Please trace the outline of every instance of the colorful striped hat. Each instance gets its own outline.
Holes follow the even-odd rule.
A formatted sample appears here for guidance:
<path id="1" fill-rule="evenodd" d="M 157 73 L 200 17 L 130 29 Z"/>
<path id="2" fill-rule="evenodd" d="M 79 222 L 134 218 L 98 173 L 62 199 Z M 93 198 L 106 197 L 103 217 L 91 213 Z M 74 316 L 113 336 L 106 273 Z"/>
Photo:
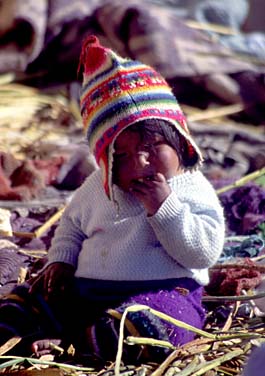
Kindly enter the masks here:
<path id="1" fill-rule="evenodd" d="M 185 118 L 173 93 L 163 77 L 151 67 L 130 59 L 123 58 L 110 49 L 101 46 L 96 36 L 88 36 L 83 43 L 78 70 L 83 69 L 83 81 L 80 98 L 81 112 L 84 126 L 90 148 L 103 172 L 103 183 L 107 196 L 112 199 L 112 182 L 112 153 L 114 141 L 119 133 L 127 127 L 135 123 L 148 119 L 156 118 L 165 120 L 173 125 L 187 140 L 189 153 L 188 158 L 185 165 L 191 168 L 198 164 L 201 160 L 201 155 L 199 150 L 189 133 Z"/>

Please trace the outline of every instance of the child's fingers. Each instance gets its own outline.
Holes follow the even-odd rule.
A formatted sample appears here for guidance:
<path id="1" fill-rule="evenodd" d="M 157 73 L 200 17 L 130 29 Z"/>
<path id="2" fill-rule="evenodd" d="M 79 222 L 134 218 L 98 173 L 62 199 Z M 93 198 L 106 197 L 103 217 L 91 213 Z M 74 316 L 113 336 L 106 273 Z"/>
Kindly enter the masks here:
<path id="1" fill-rule="evenodd" d="M 155 176 L 155 180 L 162 183 L 166 183 L 167 181 L 165 177 L 162 173 L 157 173 Z"/>
<path id="2" fill-rule="evenodd" d="M 38 291 L 44 287 L 43 285 L 44 283 L 44 278 L 43 274 L 40 274 L 31 281 L 31 285 L 29 289 L 29 293 L 34 293 Z"/>
<path id="3" fill-rule="evenodd" d="M 130 192 L 131 191 L 133 193 L 137 195 L 145 195 L 149 192 L 150 188 L 150 182 L 142 181 L 136 181 L 131 184 Z"/>
<path id="4" fill-rule="evenodd" d="M 131 190 L 135 192 L 135 191 L 141 193 L 148 193 L 148 189 L 149 190 L 153 188 L 162 184 L 167 184 L 167 182 L 163 174 L 159 173 L 157 173 L 157 174 L 133 180 L 132 184 L 131 185 Z"/>
<path id="5" fill-rule="evenodd" d="M 31 348 L 35 355 L 40 357 L 41 356 L 48 354 L 50 354 L 55 350 L 59 350 L 63 351 L 63 350 L 60 346 L 62 342 L 62 340 L 60 339 L 41 339 L 32 343 Z"/>

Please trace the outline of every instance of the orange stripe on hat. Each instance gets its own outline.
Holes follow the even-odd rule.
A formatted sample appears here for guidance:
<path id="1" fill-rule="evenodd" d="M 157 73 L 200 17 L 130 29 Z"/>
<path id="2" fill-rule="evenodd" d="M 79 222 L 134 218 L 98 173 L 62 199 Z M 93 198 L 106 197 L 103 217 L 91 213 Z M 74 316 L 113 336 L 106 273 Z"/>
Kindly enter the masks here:
<path id="1" fill-rule="evenodd" d="M 189 133 L 185 118 L 171 89 L 163 77 L 151 67 L 135 60 L 121 57 L 112 50 L 101 45 L 97 37 L 92 35 L 87 38 L 83 43 L 79 64 L 78 71 L 83 70 L 83 81 L 80 98 L 81 112 L 88 142 L 103 172 L 103 184 L 107 195 L 112 199 L 112 159 L 108 152 L 113 146 L 117 136 L 122 130 L 135 123 L 148 119 L 162 119 L 167 121 L 183 135 L 188 145 L 187 166 L 192 168 L 202 161 L 202 157 L 199 149 Z"/>

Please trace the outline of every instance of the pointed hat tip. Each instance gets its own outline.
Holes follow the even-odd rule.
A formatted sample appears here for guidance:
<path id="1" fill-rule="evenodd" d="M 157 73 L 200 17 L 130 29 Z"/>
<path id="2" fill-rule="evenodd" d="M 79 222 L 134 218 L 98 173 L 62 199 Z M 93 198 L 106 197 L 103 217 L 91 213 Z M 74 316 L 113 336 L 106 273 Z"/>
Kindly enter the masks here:
<path id="1" fill-rule="evenodd" d="M 83 44 L 82 42 L 84 48 L 86 48 L 93 45 L 98 46 L 100 46 L 99 39 L 98 40 L 97 36 L 93 35 L 90 35 L 88 36 L 84 39 Z"/>
<path id="2" fill-rule="evenodd" d="M 97 69 L 97 67 L 101 64 L 103 59 L 104 59 L 106 49 L 102 46 L 101 45 L 98 38 L 94 35 L 89 35 L 89 36 L 85 38 L 82 44 L 82 48 L 79 61 L 78 70 L 78 74 L 80 71 L 82 66 L 83 68 L 84 74 L 90 73 Z"/>

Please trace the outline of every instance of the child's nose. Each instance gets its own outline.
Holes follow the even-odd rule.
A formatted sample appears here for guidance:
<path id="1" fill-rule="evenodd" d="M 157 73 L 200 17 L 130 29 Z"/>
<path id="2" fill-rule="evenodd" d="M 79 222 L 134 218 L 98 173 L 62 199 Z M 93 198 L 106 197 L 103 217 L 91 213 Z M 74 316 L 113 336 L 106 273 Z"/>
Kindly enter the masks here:
<path id="1" fill-rule="evenodd" d="M 140 151 L 136 153 L 135 158 L 134 157 L 136 167 L 141 167 L 141 168 L 145 167 L 150 164 L 149 159 L 149 153 L 144 151 Z"/>

